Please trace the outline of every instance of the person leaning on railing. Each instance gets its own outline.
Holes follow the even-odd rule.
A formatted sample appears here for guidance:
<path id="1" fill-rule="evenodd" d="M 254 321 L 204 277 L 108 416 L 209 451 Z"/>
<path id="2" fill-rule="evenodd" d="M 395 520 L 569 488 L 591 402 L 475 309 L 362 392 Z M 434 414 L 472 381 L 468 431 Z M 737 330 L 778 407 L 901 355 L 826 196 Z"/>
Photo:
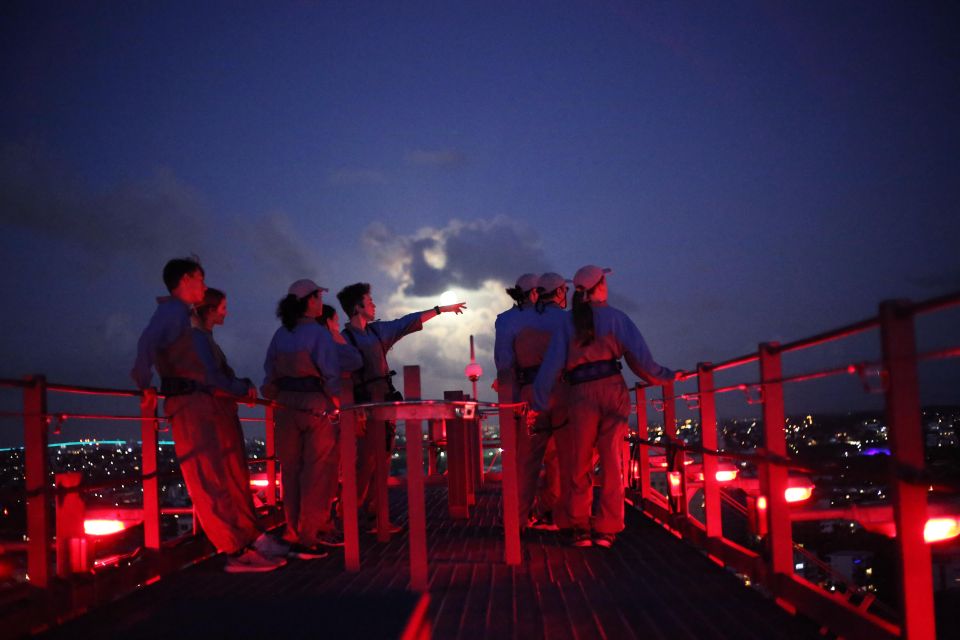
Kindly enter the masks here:
<path id="1" fill-rule="evenodd" d="M 572 545 L 580 547 L 599 546 L 609 549 L 624 526 L 624 492 L 621 476 L 621 448 L 627 430 L 630 402 L 619 359 L 624 358 L 633 372 L 646 380 L 658 383 L 674 379 L 677 374 L 655 362 L 646 343 L 637 327 L 623 312 L 608 305 L 606 275 L 612 271 L 587 264 L 574 275 L 575 290 L 572 313 L 551 340 L 547 353 L 534 382 L 533 411 L 548 409 L 551 389 L 559 382 L 561 371 L 570 388 L 568 403 L 572 445 L 572 472 L 568 510 L 573 528 Z M 599 452 L 602 484 L 599 508 L 591 524 L 593 448 Z"/>
<path id="2" fill-rule="evenodd" d="M 346 354 L 338 352 L 338 347 L 327 328 L 317 322 L 323 311 L 322 294 L 327 290 L 309 279 L 295 281 L 289 288 L 287 296 L 280 301 L 276 312 L 282 323 L 275 333 L 268 348 L 264 366 L 266 376 L 261 390 L 264 397 L 277 400 L 281 406 L 276 411 L 276 452 L 280 463 L 286 525 L 285 539 L 292 543 L 291 555 L 303 559 L 321 558 L 328 554 L 327 547 L 344 546 L 343 534 L 337 530 L 331 511 L 337 493 L 339 462 L 339 427 L 330 417 L 339 407 L 341 360 Z M 362 364 L 358 352 L 347 346 L 355 354 L 349 370 Z"/>
<path id="3" fill-rule="evenodd" d="M 152 368 L 161 376 L 161 391 L 165 397 L 164 410 L 171 420 L 175 448 L 186 486 L 204 531 L 217 550 L 228 555 L 225 570 L 229 572 L 261 572 L 276 569 L 287 562 L 279 555 L 287 550 L 276 548 L 269 537 L 259 531 L 252 513 L 247 512 L 247 502 L 238 498 L 227 469 L 228 464 L 219 435 L 227 421 L 222 404 L 215 396 L 216 391 L 243 397 L 249 393 L 249 383 L 222 375 L 206 339 L 194 331 L 197 321 L 193 306 L 203 302 L 206 290 L 204 270 L 195 258 L 169 260 L 164 269 L 163 278 L 171 296 L 158 299 L 159 306 L 139 339 L 137 356 L 131 375 L 143 393 L 145 406 L 155 406 L 156 390 L 152 388 Z"/>
<path id="4" fill-rule="evenodd" d="M 391 321 L 376 321 L 376 305 L 371 295 L 369 283 L 354 283 L 338 292 L 337 297 L 349 321 L 342 333 L 344 340 L 359 350 L 363 359 L 363 368 L 354 373 L 354 402 L 360 403 L 403 399 L 391 380 L 395 372 L 390 370 L 386 354 L 400 339 L 423 328 L 423 323 L 443 313 L 462 314 L 467 304 L 462 302 L 412 313 Z M 393 422 L 384 422 L 387 442 L 374 440 L 376 431 L 369 423 L 359 442 L 357 460 L 358 505 L 371 516 L 377 512 L 376 493 L 373 489 L 373 481 L 378 455 L 389 459 L 395 428 Z M 391 532 L 399 531 L 399 527 L 390 524 Z M 376 524 L 367 529 L 372 533 L 376 532 Z"/>

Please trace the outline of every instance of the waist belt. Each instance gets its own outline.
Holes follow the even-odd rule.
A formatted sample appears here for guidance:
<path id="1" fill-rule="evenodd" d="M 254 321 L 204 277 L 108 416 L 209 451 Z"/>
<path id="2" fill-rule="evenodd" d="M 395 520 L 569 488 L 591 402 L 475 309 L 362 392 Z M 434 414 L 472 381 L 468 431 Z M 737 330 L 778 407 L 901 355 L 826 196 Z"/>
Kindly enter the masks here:
<path id="1" fill-rule="evenodd" d="M 536 366 L 525 367 L 516 369 L 516 374 L 517 382 L 519 387 L 525 386 L 533 383 L 541 365 L 534 365 Z"/>
<path id="2" fill-rule="evenodd" d="M 619 360 L 604 360 L 585 363 L 577 366 L 565 373 L 566 380 L 572 385 L 576 385 L 617 375 L 621 372 L 622 366 Z"/>
<path id="3" fill-rule="evenodd" d="M 283 391 L 302 392 L 322 392 L 324 388 L 323 381 L 320 377 L 313 376 L 305 377 L 285 377 L 277 379 L 275 383 L 278 389 Z"/>
<path id="4" fill-rule="evenodd" d="M 167 398 L 184 395 L 196 392 L 209 392 L 207 386 L 193 379 L 178 377 L 161 377 L 160 393 Z"/>
<path id="5" fill-rule="evenodd" d="M 391 388 L 393 388 L 392 377 L 396 375 L 396 371 L 390 370 L 387 374 L 380 376 L 374 377 L 369 379 L 365 379 L 355 384 L 355 386 L 366 386 L 375 382 L 384 381 L 384 380 L 388 382 Z"/>

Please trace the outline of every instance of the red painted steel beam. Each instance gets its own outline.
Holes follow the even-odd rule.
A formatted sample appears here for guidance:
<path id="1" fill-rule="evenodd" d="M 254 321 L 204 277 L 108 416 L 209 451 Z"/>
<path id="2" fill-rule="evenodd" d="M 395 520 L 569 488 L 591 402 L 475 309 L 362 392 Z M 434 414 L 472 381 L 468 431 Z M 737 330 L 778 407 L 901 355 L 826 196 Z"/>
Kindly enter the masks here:
<path id="1" fill-rule="evenodd" d="M 340 423 L 339 440 L 342 484 L 341 493 L 341 505 L 344 536 L 344 565 L 346 571 L 355 572 L 360 570 L 360 557 L 356 463 L 357 451 L 357 413 L 352 410 L 340 413 Z M 342 377 L 340 398 L 342 408 L 353 404 L 353 390 L 350 374 L 346 373 Z M 273 428 L 273 408 L 267 408 L 268 439 L 267 452 L 271 455 Z M 275 470 L 271 479 L 271 463 L 267 462 L 268 487 L 275 487 Z"/>
<path id="2" fill-rule="evenodd" d="M 674 453 L 673 460 L 668 461 L 669 469 L 680 472 L 680 498 L 671 498 L 671 503 L 674 507 L 675 513 L 679 513 L 682 519 L 686 519 L 689 515 L 686 475 L 683 471 L 684 467 L 685 453 L 683 447 L 677 447 Z M 676 400 L 674 384 L 671 380 L 662 385 L 664 430 L 670 441 L 676 441 L 677 432 L 676 417 Z"/>
<path id="3" fill-rule="evenodd" d="M 896 468 L 922 471 L 925 466 L 924 438 L 920 418 L 920 406 L 914 323 L 911 305 L 903 301 L 887 301 L 880 305 L 882 352 L 888 379 L 885 397 L 892 461 Z M 901 578 L 901 602 L 904 619 L 903 636 L 909 640 L 936 637 L 930 550 L 924 540 L 924 529 L 927 517 L 927 486 L 920 484 L 913 484 L 898 476 L 893 479 L 892 492 Z"/>
<path id="4" fill-rule="evenodd" d="M 76 490 L 82 485 L 83 475 L 80 471 L 55 474 L 57 489 L 73 490 L 57 494 L 55 500 L 56 558 L 57 576 L 63 578 L 68 578 L 74 573 L 81 573 L 89 569 L 92 559 L 92 551 L 89 547 L 84 528 L 84 519 L 85 509 L 82 496 Z"/>
<path id="5" fill-rule="evenodd" d="M 144 548 L 158 552 L 161 546 L 160 525 L 159 468 L 158 462 L 159 448 L 157 426 L 157 395 L 152 393 L 143 396 L 140 401 L 141 423 L 141 466 L 143 497 L 144 527 Z"/>
<path id="6" fill-rule="evenodd" d="M 651 485 L 649 457 L 649 445 L 644 442 L 638 442 L 639 452 L 638 460 L 640 480 L 640 496 L 642 500 L 650 499 L 652 490 Z M 646 409 L 646 394 L 645 387 L 638 385 L 635 390 L 636 398 L 638 435 L 643 440 L 649 440 L 648 419 Z"/>
<path id="7" fill-rule="evenodd" d="M 405 429 L 407 448 L 407 475 L 409 528 L 410 588 L 416 591 L 425 592 L 428 588 L 427 548 L 423 461 L 423 420 L 405 420 Z M 421 379 L 419 366 L 404 366 L 404 393 L 406 399 L 418 401 L 421 397 Z"/>
<path id="8" fill-rule="evenodd" d="M 698 367 L 698 387 L 700 403 L 700 416 L 702 440 L 701 444 L 704 449 L 716 450 L 718 445 L 717 420 L 715 402 L 713 374 L 708 363 L 700 363 Z M 722 530 L 720 496 L 720 491 L 716 476 L 718 461 L 715 456 L 704 453 L 703 460 L 704 493 L 705 503 L 705 524 L 707 537 L 722 537 Z"/>
<path id="9" fill-rule="evenodd" d="M 470 514 L 469 504 L 470 482 L 470 462 L 468 457 L 467 434 L 463 418 L 457 417 L 447 421 L 447 467 L 448 505 L 450 516 L 455 519 L 468 519 Z M 444 400 L 459 401 L 464 399 L 464 392 L 457 390 L 444 392 Z"/>
<path id="10" fill-rule="evenodd" d="M 517 467 L 517 429 L 526 427 L 518 424 L 513 406 L 513 386 L 511 382 L 501 380 L 498 392 L 501 405 L 499 412 L 499 424 L 501 436 L 502 462 L 503 517 L 505 541 L 505 560 L 508 565 L 519 565 L 521 561 L 518 484 Z"/>
<path id="11" fill-rule="evenodd" d="M 793 574 L 793 549 L 790 510 L 784 494 L 787 485 L 788 471 L 786 467 L 767 462 L 761 480 L 762 491 L 768 502 L 768 545 L 773 572 L 788 575 Z M 763 399 L 763 418 L 764 440 L 766 451 L 774 456 L 787 457 L 787 448 L 784 428 L 785 422 L 785 411 L 783 394 L 781 353 L 777 343 L 764 343 L 759 346 Z"/>
<path id="12" fill-rule="evenodd" d="M 267 406 L 265 409 L 264 423 L 265 427 L 265 442 L 266 472 L 267 486 L 265 492 L 266 501 L 268 505 L 275 506 L 277 503 L 277 481 L 276 436 L 275 409 L 271 406 Z M 352 399 L 352 388 L 350 396 Z"/>
<path id="13" fill-rule="evenodd" d="M 26 379 L 27 384 L 24 388 L 24 465 L 27 519 L 28 555 L 27 570 L 30 582 L 39 587 L 48 587 L 50 577 L 50 546 L 53 539 L 48 511 L 49 490 L 47 478 L 48 474 L 47 446 L 48 434 L 46 419 L 47 408 L 46 383 L 44 376 L 34 376 Z"/>

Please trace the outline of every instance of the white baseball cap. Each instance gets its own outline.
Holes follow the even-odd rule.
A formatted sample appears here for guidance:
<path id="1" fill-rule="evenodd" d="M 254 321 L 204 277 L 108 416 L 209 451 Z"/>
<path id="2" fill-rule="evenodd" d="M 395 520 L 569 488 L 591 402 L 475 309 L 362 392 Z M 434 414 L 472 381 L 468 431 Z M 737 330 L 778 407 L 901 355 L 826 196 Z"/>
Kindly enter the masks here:
<path id="1" fill-rule="evenodd" d="M 329 289 L 320 286 L 310 279 L 299 279 L 288 287 L 288 294 L 296 296 L 299 300 L 305 298 L 318 291 L 323 292 L 329 291 Z"/>
<path id="2" fill-rule="evenodd" d="M 595 265 L 587 265 L 580 268 L 574 276 L 573 281 L 577 288 L 581 288 L 585 290 L 591 290 L 605 275 L 613 272 L 612 268 L 602 268 Z"/>

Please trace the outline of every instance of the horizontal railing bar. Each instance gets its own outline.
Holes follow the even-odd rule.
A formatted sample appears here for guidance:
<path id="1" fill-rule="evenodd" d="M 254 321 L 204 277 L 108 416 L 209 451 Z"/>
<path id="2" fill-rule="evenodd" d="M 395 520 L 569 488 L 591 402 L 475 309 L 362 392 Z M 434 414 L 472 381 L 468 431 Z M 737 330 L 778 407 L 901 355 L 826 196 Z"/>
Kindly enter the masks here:
<path id="1" fill-rule="evenodd" d="M 935 298 L 930 299 L 916 303 L 912 307 L 913 314 L 924 314 L 942 310 L 956 306 L 960 306 L 960 291 L 958 291 Z"/>
<path id="2" fill-rule="evenodd" d="M 833 341 L 859 334 L 878 327 L 880 323 L 878 317 L 873 317 L 836 329 L 781 345 L 775 350 L 781 353 L 786 353 L 824 344 Z"/>

